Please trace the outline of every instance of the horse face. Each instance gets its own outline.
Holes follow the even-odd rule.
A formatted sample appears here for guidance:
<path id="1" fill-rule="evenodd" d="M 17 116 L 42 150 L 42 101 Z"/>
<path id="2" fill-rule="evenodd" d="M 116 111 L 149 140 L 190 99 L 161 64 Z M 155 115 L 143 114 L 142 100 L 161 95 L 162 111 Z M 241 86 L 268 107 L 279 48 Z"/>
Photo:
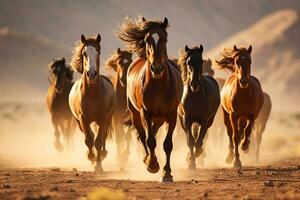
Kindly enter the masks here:
<path id="1" fill-rule="evenodd" d="M 158 78 L 162 76 L 164 68 L 164 66 L 168 58 L 167 54 L 167 50 L 166 46 L 167 40 L 166 34 L 162 31 L 151 31 L 146 35 L 145 39 L 146 47 L 146 57 L 150 64 L 150 69 L 152 73 L 153 77 Z"/>
<path id="2" fill-rule="evenodd" d="M 132 54 L 126 51 L 120 51 L 118 48 L 118 54 L 120 55 L 117 61 L 117 69 L 119 77 L 120 82 L 123 87 L 126 86 L 127 80 L 127 74 L 128 68 L 130 65 L 132 61 Z"/>
<path id="3" fill-rule="evenodd" d="M 199 90 L 201 82 L 200 81 L 202 74 L 202 65 L 203 63 L 202 56 L 198 54 L 192 54 L 187 60 L 187 68 L 188 74 L 187 74 L 189 82 L 191 89 L 193 92 L 197 92 Z"/>
<path id="4" fill-rule="evenodd" d="M 101 53 L 97 51 L 95 47 L 91 45 L 86 45 L 88 46 L 85 46 L 82 52 L 83 56 L 83 61 L 84 71 L 86 71 L 88 79 L 89 82 L 94 84 L 99 73 L 100 54 Z"/>
<path id="5" fill-rule="evenodd" d="M 61 60 L 55 61 L 53 65 L 51 66 L 52 74 L 51 80 L 52 84 L 54 84 L 56 92 L 59 93 L 61 93 L 63 90 L 65 82 L 67 79 L 68 71 L 65 65 L 65 60 L 64 58 Z"/>
<path id="6" fill-rule="evenodd" d="M 249 84 L 250 78 L 250 73 L 251 59 L 250 54 L 252 49 L 251 45 L 248 50 L 240 53 L 235 57 L 235 70 L 237 74 L 241 88 L 247 88 Z"/>

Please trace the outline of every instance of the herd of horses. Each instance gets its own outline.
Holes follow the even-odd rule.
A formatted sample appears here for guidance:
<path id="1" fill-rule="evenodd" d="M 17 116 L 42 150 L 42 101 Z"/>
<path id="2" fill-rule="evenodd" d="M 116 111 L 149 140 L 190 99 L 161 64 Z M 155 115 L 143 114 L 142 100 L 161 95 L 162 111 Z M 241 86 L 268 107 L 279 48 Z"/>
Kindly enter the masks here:
<path id="1" fill-rule="evenodd" d="M 245 48 L 232 47 L 221 52 L 222 58 L 215 62 L 217 68 L 231 71 L 231 76 L 226 80 L 215 78 L 211 60 L 206 60 L 202 58 L 203 50 L 202 45 L 189 48 L 187 44 L 177 59 L 169 59 L 167 51 L 167 28 L 169 24 L 166 17 L 163 21 L 147 20 L 143 17 L 135 21 L 128 19 L 124 21 L 117 35 L 127 46 L 127 50 L 118 49 L 106 62 L 105 66 L 115 71 L 115 76 L 111 79 L 99 73 L 101 48 L 101 36 L 87 38 L 82 34 L 74 49 L 73 56 L 69 67 L 64 58 L 55 60 L 49 65 L 50 77 L 50 84 L 47 96 L 47 104 L 55 131 L 55 147 L 60 152 L 63 148 L 60 139 L 61 134 L 67 142 L 71 140 L 72 134 L 77 125 L 85 137 L 85 143 L 89 150 L 88 158 L 95 167 L 95 171 L 102 172 L 102 160 L 107 156 L 106 141 L 108 137 L 113 137 L 117 145 L 117 158 L 120 163 L 126 163 L 129 155 L 132 132 L 136 132 L 137 138 L 142 147 L 143 153 L 143 160 L 149 172 L 154 173 L 158 172 L 160 168 L 155 151 L 156 145 L 156 135 L 160 127 L 166 127 L 163 147 L 166 157 L 162 179 L 163 183 L 173 181 L 170 164 L 170 157 L 173 147 L 173 134 L 177 121 L 178 116 L 180 124 L 186 135 L 186 139 L 189 150 L 187 158 L 189 169 L 196 169 L 195 159 L 204 153 L 204 145 L 208 129 L 215 123 L 220 124 L 222 133 L 227 132 L 229 139 L 229 148 L 226 163 L 232 163 L 237 169 L 242 167 L 239 154 L 239 145 L 244 152 L 248 152 L 250 141 L 256 139 L 256 159 L 258 159 L 261 137 L 266 125 L 271 108 L 271 98 L 263 91 L 258 79 L 251 75 L 251 58 L 252 46 Z M 71 67 L 82 76 L 73 83 L 73 72 Z"/>

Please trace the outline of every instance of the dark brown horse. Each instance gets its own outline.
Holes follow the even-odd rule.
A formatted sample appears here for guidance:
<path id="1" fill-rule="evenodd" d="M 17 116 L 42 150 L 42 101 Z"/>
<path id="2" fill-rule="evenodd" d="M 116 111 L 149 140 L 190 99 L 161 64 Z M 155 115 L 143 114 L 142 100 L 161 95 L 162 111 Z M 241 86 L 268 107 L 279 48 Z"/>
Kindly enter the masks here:
<path id="1" fill-rule="evenodd" d="M 203 47 L 201 44 L 200 47 L 195 47 L 189 50 L 188 46 L 185 46 L 185 53 L 180 57 L 179 61 L 182 72 L 182 77 L 184 84 L 184 90 L 181 102 L 178 108 L 178 112 L 180 119 L 181 124 L 186 134 L 188 147 L 189 147 L 189 152 L 188 156 L 189 166 L 190 169 L 196 169 L 195 159 L 202 154 L 202 147 L 204 138 L 208 129 L 212 124 L 214 120 L 215 115 L 219 106 L 220 102 L 219 88 L 217 82 L 210 76 L 203 75 L 202 72 L 203 58 L 202 60 Z M 202 128 L 192 128 L 193 123 L 197 123 Z"/>
<path id="2" fill-rule="evenodd" d="M 71 141 L 75 128 L 76 124 L 73 116 L 69 106 L 68 99 L 69 93 L 73 84 L 73 71 L 67 66 L 65 62 L 65 58 L 61 58 L 63 59 L 58 59 L 53 61 L 48 67 L 49 72 L 50 74 L 49 79 L 50 85 L 48 89 L 46 100 L 47 106 L 51 116 L 52 123 L 54 127 L 55 131 L 55 140 L 54 145 L 58 151 L 63 151 L 63 146 L 60 141 L 60 135 L 63 135 L 64 139 L 67 145 Z"/>
<path id="3" fill-rule="evenodd" d="M 149 172 L 154 173 L 159 172 L 159 166 L 155 152 L 156 144 L 156 133 L 161 126 L 166 123 L 167 134 L 163 144 L 163 146 L 166 156 L 166 163 L 163 169 L 164 171 L 162 179 L 163 182 L 173 181 L 170 164 L 170 157 L 173 146 L 172 138 L 174 129 L 176 124 L 177 113 L 177 109 L 182 93 L 183 87 L 178 66 L 175 63 L 168 59 L 166 43 L 167 43 L 167 33 L 166 29 L 168 25 L 168 21 L 166 17 L 163 22 L 157 21 L 148 21 L 144 19 L 134 22 L 128 20 L 122 26 L 121 30 L 118 34 L 121 40 L 127 43 L 129 50 L 137 54 L 138 58 L 131 64 L 128 70 L 127 81 L 127 95 L 128 107 L 130 111 L 132 123 L 138 132 L 138 138 L 144 148 L 145 153 L 144 160 Z"/>
<path id="4" fill-rule="evenodd" d="M 115 110 L 113 116 L 113 121 L 114 135 L 117 147 L 117 158 L 119 162 L 120 167 L 122 168 L 127 164 L 130 148 L 131 135 L 127 132 L 125 132 L 124 128 L 123 123 L 126 117 L 127 104 L 126 95 L 127 73 L 128 68 L 132 61 L 132 54 L 128 51 L 118 48 L 116 52 L 112 54 L 110 58 L 105 63 L 106 67 L 113 69 L 116 73 L 112 80 L 116 94 L 116 105 Z"/>
<path id="5" fill-rule="evenodd" d="M 96 38 L 87 38 L 83 35 L 81 35 L 81 41 L 76 44 L 73 55 L 71 65 L 78 73 L 82 74 L 80 79 L 75 82 L 71 90 L 69 97 L 69 102 L 72 112 L 78 123 L 80 130 L 85 134 L 85 143 L 89 150 L 88 157 L 93 163 L 95 160 L 95 155 L 93 151 L 94 145 L 97 151 L 95 171 L 102 172 L 102 165 L 101 161 L 106 157 L 107 152 L 105 148 L 105 144 L 108 132 L 111 125 L 112 117 L 115 105 L 116 98 L 113 86 L 110 80 L 104 76 L 99 75 L 100 57 L 100 51 L 101 47 L 100 44 L 101 38 L 99 33 Z M 94 139 L 94 134 L 90 126 L 93 121 L 98 125 L 96 141 Z"/>
<path id="6" fill-rule="evenodd" d="M 240 168 L 242 167 L 239 155 L 239 144 L 243 137 L 242 150 L 247 152 L 249 148 L 251 131 L 255 120 L 257 117 L 263 105 L 264 98 L 261 86 L 258 80 L 253 76 L 251 76 L 251 56 L 252 46 L 250 45 L 248 49 L 244 48 L 238 48 L 235 46 L 231 49 L 225 49 L 222 54 L 223 58 L 219 61 L 216 62 L 221 68 L 230 70 L 233 74 L 227 79 L 221 92 L 221 101 L 224 114 L 224 121 L 226 126 L 230 144 L 229 147 L 229 152 L 225 162 L 231 163 L 235 157 L 234 167 Z"/>

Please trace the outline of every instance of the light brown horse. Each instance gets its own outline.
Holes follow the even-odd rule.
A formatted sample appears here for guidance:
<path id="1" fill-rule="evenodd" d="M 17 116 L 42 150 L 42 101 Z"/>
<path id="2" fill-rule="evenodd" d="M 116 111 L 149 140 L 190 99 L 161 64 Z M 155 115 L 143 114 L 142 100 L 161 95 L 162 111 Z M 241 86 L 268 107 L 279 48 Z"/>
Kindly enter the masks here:
<path id="1" fill-rule="evenodd" d="M 108 59 L 105 64 L 107 68 L 113 69 L 116 73 L 112 80 L 116 94 L 116 107 L 113 116 L 113 120 L 112 120 L 114 132 L 114 138 L 116 142 L 117 148 L 117 158 L 119 162 L 120 167 L 123 168 L 128 161 L 128 156 L 129 156 L 131 136 L 129 132 L 125 132 L 124 128 L 123 123 L 127 116 L 126 117 L 127 106 L 126 95 L 127 75 L 127 71 L 129 66 L 132 62 L 132 54 L 128 51 L 119 49 L 118 47 L 117 51 L 112 54 Z"/>
<path id="2" fill-rule="evenodd" d="M 69 93 L 73 84 L 73 72 L 70 68 L 65 62 L 65 58 L 54 60 L 49 64 L 48 69 L 50 74 L 49 77 L 50 86 L 49 86 L 46 99 L 47 106 L 49 111 L 51 115 L 51 120 L 55 131 L 54 133 L 56 138 L 54 144 L 55 148 L 59 151 L 63 151 L 63 146 L 60 141 L 60 135 L 64 136 L 65 143 L 68 145 L 72 138 L 76 125 L 75 120 L 73 116 L 69 106 L 68 99 Z"/>
<path id="3" fill-rule="evenodd" d="M 220 104 L 220 97 L 218 84 L 211 76 L 203 75 L 202 67 L 203 63 L 202 55 L 203 51 L 203 46 L 195 47 L 190 50 L 186 44 L 185 49 L 185 53 L 180 56 L 179 63 L 181 68 L 184 85 L 184 90 L 181 102 L 178 108 L 178 112 L 181 124 L 186 134 L 187 142 L 189 149 L 188 160 L 190 169 L 196 169 L 195 159 L 202 154 L 204 140 L 207 131 L 213 123 L 215 115 Z M 196 128 L 192 128 L 193 123 L 197 124 Z"/>
<path id="4" fill-rule="evenodd" d="M 159 166 L 155 152 L 156 144 L 156 133 L 161 126 L 166 123 L 167 134 L 163 144 L 163 146 L 166 156 L 166 162 L 163 171 L 162 182 L 169 182 L 173 181 L 170 164 L 170 157 L 173 146 L 172 138 L 174 129 L 176 124 L 177 114 L 177 108 L 182 95 L 183 87 L 179 68 L 175 63 L 168 59 L 166 43 L 167 43 L 167 33 L 166 29 L 168 25 L 168 21 L 166 17 L 163 22 L 159 21 L 147 21 L 144 17 L 140 20 L 135 22 L 129 20 L 123 23 L 121 30 L 118 34 L 121 40 L 127 43 L 129 50 L 137 54 L 138 58 L 131 64 L 128 70 L 127 81 L 127 95 L 128 107 L 130 111 L 132 123 L 138 132 L 138 138 L 144 148 L 145 153 L 144 160 L 149 172 L 154 173 L 159 172 Z"/>
<path id="5" fill-rule="evenodd" d="M 238 48 L 234 45 L 233 49 L 225 49 L 222 54 L 223 58 L 219 61 L 216 62 L 221 68 L 230 70 L 233 74 L 227 79 L 221 92 L 221 101 L 224 114 L 224 121 L 226 126 L 230 144 L 229 147 L 229 152 L 225 162 L 231 163 L 235 157 L 234 167 L 241 168 L 242 166 L 239 156 L 239 145 L 242 138 L 244 138 L 242 145 L 242 150 L 245 152 L 249 151 L 250 137 L 254 121 L 257 117 L 263 105 L 264 98 L 262 89 L 260 83 L 255 77 L 251 75 L 251 56 L 252 46 L 250 45 L 248 49 L 244 48 Z"/>
<path id="6" fill-rule="evenodd" d="M 100 172 L 103 170 L 101 161 L 106 157 L 107 153 L 105 146 L 106 139 L 110 128 L 116 100 L 114 89 L 110 80 L 104 76 L 99 75 L 100 57 L 100 52 L 101 48 L 100 44 L 101 38 L 99 33 L 96 38 L 85 38 L 85 36 L 81 34 L 81 41 L 76 44 L 73 55 L 71 65 L 78 73 L 82 74 L 80 79 L 75 82 L 71 90 L 69 97 L 69 102 L 72 112 L 78 123 L 80 130 L 85 134 L 85 143 L 89 150 L 88 157 L 92 164 L 95 160 L 95 155 L 93 151 L 94 145 L 97 151 L 97 154 L 95 170 Z M 90 125 L 93 121 L 98 125 L 96 141 L 94 139 L 94 134 Z"/>

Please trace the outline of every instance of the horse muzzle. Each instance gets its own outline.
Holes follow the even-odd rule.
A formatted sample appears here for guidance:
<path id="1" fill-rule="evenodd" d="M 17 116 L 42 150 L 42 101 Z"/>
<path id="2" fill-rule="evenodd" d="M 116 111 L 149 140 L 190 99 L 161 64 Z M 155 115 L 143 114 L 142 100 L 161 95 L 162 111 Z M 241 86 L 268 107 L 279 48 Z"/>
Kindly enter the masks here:
<path id="1" fill-rule="evenodd" d="M 247 88 L 249 85 L 249 81 L 244 79 L 242 79 L 239 81 L 241 88 Z"/>
<path id="2" fill-rule="evenodd" d="M 158 78 L 162 76 L 162 74 L 164 67 L 163 65 L 153 66 L 155 65 L 151 64 L 150 68 L 153 76 L 156 78 Z"/>
<path id="3" fill-rule="evenodd" d="M 88 72 L 90 71 L 87 72 L 88 82 L 91 84 L 95 84 L 97 79 L 97 71 Z"/>

